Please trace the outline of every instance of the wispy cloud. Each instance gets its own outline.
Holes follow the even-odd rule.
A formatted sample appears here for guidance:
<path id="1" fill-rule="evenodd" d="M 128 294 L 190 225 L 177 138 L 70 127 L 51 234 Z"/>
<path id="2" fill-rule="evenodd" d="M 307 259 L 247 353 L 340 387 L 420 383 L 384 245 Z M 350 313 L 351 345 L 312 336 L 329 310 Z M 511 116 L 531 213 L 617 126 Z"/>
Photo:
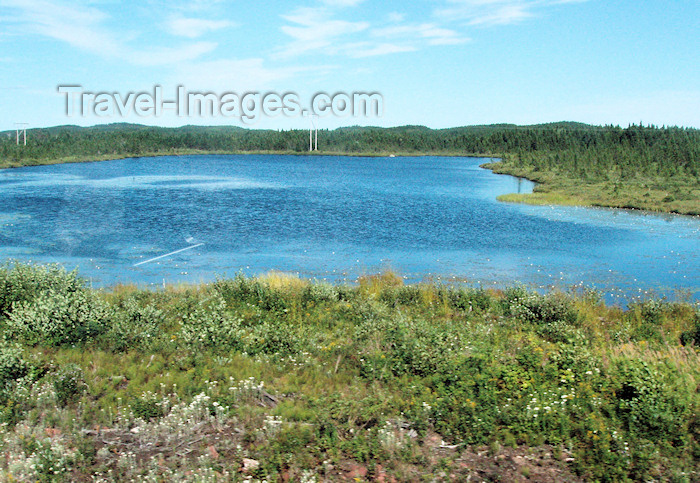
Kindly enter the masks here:
<path id="1" fill-rule="evenodd" d="M 197 42 L 172 46 L 146 46 L 132 47 L 128 42 L 139 35 L 135 32 L 117 32 L 108 27 L 109 15 L 88 3 L 53 0 L 0 0 L 0 6 L 8 9 L 5 21 L 20 34 L 38 35 L 66 43 L 71 46 L 103 57 L 119 59 L 138 65 L 161 65 L 183 61 L 191 60 L 215 49 L 218 44 L 211 42 Z"/>
<path id="2" fill-rule="evenodd" d="M 344 53 L 353 58 L 361 58 L 414 51 L 418 49 L 412 46 L 387 43 L 382 43 L 361 42 L 357 43 L 343 45 Z"/>
<path id="3" fill-rule="evenodd" d="M 356 6 L 364 2 L 366 0 L 322 0 L 323 4 L 333 7 L 347 7 Z"/>
<path id="4" fill-rule="evenodd" d="M 580 3 L 588 0 L 447 0 L 444 6 L 436 8 L 434 13 L 437 18 L 453 21 L 461 21 L 473 26 L 489 26 L 515 24 L 536 16 L 537 10 L 553 5 L 567 3 Z"/>
<path id="5" fill-rule="evenodd" d="M 425 41 L 430 45 L 451 45 L 463 43 L 470 40 L 453 29 L 442 27 L 434 23 L 422 23 L 420 24 L 407 24 L 393 25 L 386 27 L 376 28 L 372 30 L 372 36 L 380 38 L 388 38 L 401 39 L 405 42 L 418 41 Z"/>
<path id="6" fill-rule="evenodd" d="M 100 26 L 108 16 L 101 11 L 88 5 L 77 5 L 44 0 L 0 0 L 0 6 L 7 9 L 6 22 L 19 28 L 19 31 L 29 34 L 37 34 L 67 43 L 73 46 L 87 51 L 114 56 L 118 55 L 118 49 L 116 39 Z"/>
<path id="7" fill-rule="evenodd" d="M 279 49 L 276 58 L 287 58 L 309 53 L 325 55 L 339 55 L 355 58 L 376 56 L 415 51 L 425 46 L 452 45 L 463 43 L 470 40 L 457 31 L 435 23 L 410 23 L 405 20 L 405 13 L 391 12 L 380 24 L 370 12 L 359 12 L 359 20 L 351 21 L 337 18 L 348 13 L 348 7 L 358 7 L 361 2 L 354 0 L 323 0 L 318 6 L 298 8 L 291 13 L 281 16 L 287 23 L 281 27 L 281 31 L 291 38 L 291 42 Z"/>
<path id="8" fill-rule="evenodd" d="M 176 16 L 178 17 L 171 17 L 166 23 L 166 28 L 172 35 L 190 38 L 197 38 L 209 32 L 235 26 L 235 23 L 225 20 L 214 20 L 198 18 L 191 18 Z"/>
<path id="9" fill-rule="evenodd" d="M 289 79 L 306 69 L 299 67 L 270 67 L 263 58 L 251 58 L 249 59 L 225 59 L 210 61 L 198 61 L 181 63 L 176 69 L 171 83 L 185 85 L 190 89 L 198 89 L 211 90 L 220 92 L 227 91 L 242 93 L 248 90 L 258 91 L 278 87 L 278 82 Z"/>
<path id="10" fill-rule="evenodd" d="M 339 42 L 347 39 L 350 35 L 359 33 L 369 28 L 369 22 L 363 21 L 354 22 L 334 19 L 330 10 L 323 7 L 315 8 L 297 8 L 292 14 L 282 16 L 290 24 L 282 26 L 282 32 L 292 38 L 292 42 L 278 52 L 278 57 L 295 56 L 306 52 L 324 50 L 329 53 L 338 53 Z"/>

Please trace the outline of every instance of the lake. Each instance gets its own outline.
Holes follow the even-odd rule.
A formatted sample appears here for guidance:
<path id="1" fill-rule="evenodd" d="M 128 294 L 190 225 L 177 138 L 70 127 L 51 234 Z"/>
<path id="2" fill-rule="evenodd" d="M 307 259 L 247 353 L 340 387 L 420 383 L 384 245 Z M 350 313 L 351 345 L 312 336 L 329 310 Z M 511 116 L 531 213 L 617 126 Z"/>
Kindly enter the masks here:
<path id="1" fill-rule="evenodd" d="M 538 287 L 596 286 L 611 300 L 647 295 L 688 296 L 700 300 L 700 218 L 671 215 L 657 215 L 622 210 L 518 205 L 497 202 L 498 194 L 531 191 L 532 183 L 478 168 L 489 159 L 432 156 L 384 158 L 317 156 L 248 155 L 199 155 L 147 158 L 20 168 L 0 171 L 0 257 L 41 262 L 59 262 L 69 269 L 76 268 L 96 287 L 131 282 L 143 285 L 207 281 L 237 273 L 256 274 L 277 270 L 321 280 L 353 282 L 359 275 L 392 269 L 411 281 L 454 281 L 486 286 L 512 285 L 517 282 Z"/>

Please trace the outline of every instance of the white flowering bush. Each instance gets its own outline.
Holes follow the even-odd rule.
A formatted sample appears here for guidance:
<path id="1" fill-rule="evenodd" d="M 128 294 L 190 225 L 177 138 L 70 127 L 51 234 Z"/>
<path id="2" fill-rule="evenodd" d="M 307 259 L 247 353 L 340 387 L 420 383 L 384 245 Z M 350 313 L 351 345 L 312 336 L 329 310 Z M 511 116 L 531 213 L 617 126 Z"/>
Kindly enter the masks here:
<path id="1" fill-rule="evenodd" d="M 141 305 L 133 298 L 129 298 L 114 308 L 109 329 L 104 336 L 106 345 L 115 351 L 122 351 L 130 349 L 146 349 L 154 343 L 162 333 L 162 329 L 165 319 L 163 311 L 151 305 Z"/>
<path id="2" fill-rule="evenodd" d="M 377 432 L 378 438 L 382 448 L 391 454 L 395 453 L 403 448 L 410 443 L 411 439 L 417 436 L 416 430 L 406 430 L 403 425 L 394 421 L 386 421 L 383 427 L 379 428 Z"/>
<path id="3" fill-rule="evenodd" d="M 248 403 L 261 401 L 266 393 L 264 389 L 264 381 L 257 381 L 254 377 L 250 377 L 247 379 L 239 380 L 237 383 L 232 376 L 228 388 L 229 398 L 226 400 L 238 403 Z"/>
<path id="4" fill-rule="evenodd" d="M 41 433 L 45 428 L 31 427 L 27 425 L 19 425 L 14 432 L 2 432 L 2 437 L 5 454 L 5 463 L 0 470 L 0 480 L 5 481 L 64 481 L 75 463 L 77 452 L 61 436 L 47 437 Z"/>
<path id="5" fill-rule="evenodd" d="M 10 316 L 6 323 L 5 338 L 20 341 L 29 345 L 41 344 L 50 346 L 73 345 L 85 344 L 106 331 L 109 324 L 111 312 L 107 303 L 95 292 L 83 290 L 72 292 L 63 293 L 52 291 L 41 294 L 30 302 L 24 302 L 14 303 Z"/>
<path id="6" fill-rule="evenodd" d="M 226 302 L 220 294 L 216 293 L 212 299 L 205 302 L 201 302 L 193 312 L 183 317 L 182 327 L 177 338 L 189 346 L 201 347 L 235 347 L 240 338 L 242 319 L 228 314 L 226 310 Z"/>
<path id="7" fill-rule="evenodd" d="M 565 295 L 557 293 L 550 293 L 545 295 L 541 295 L 535 292 L 528 291 L 523 288 L 512 288 L 505 291 L 505 301 L 507 305 L 506 309 L 514 317 L 524 322 L 536 324 L 551 324 L 561 322 L 567 324 L 575 324 L 577 320 L 577 314 L 571 305 L 570 301 Z"/>
<path id="8" fill-rule="evenodd" d="M 322 302 L 331 302 L 339 300 L 339 293 L 335 286 L 327 283 L 312 283 L 305 287 L 301 295 L 301 299 L 303 303 Z"/>
<path id="9" fill-rule="evenodd" d="M 51 265 L 41 266 L 16 263 L 12 265 L 7 264 L 0 269 L 0 314 L 5 314 L 11 311 L 13 304 L 30 301 L 39 295 L 51 291 L 62 293 L 74 292 L 83 288 L 84 283 L 78 276 L 76 271 L 66 272 L 64 268 L 58 265 Z"/>
<path id="10" fill-rule="evenodd" d="M 203 392 L 194 397 L 191 403 L 180 402 L 175 394 L 163 399 L 161 406 L 166 414 L 160 418 L 147 421 L 140 418 L 133 419 L 133 426 L 129 429 L 142 444 L 163 445 L 173 444 L 186 439 L 206 428 L 212 428 L 218 431 L 222 429 L 227 420 L 227 408 L 221 405 Z"/>
<path id="11" fill-rule="evenodd" d="M 56 375 L 53 385 L 55 390 L 57 401 L 59 405 L 64 406 L 76 402 L 80 398 L 87 388 L 82 369 L 78 366 L 74 364 L 68 364 L 60 369 Z"/>
<path id="12" fill-rule="evenodd" d="M 26 375 L 29 369 L 29 364 L 23 359 L 23 351 L 19 346 L 15 346 L 0 344 L 0 389 L 4 388 L 6 384 Z"/>

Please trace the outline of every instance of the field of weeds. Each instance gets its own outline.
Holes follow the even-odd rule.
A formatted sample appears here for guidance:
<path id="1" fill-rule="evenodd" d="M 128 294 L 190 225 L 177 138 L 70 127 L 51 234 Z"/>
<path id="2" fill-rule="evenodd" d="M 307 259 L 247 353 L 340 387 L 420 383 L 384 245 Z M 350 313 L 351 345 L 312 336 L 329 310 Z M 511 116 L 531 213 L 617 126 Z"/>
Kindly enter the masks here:
<path id="1" fill-rule="evenodd" d="M 4 481 L 376 481 L 465 480 L 611 481 L 630 480 L 696 481 L 700 478 L 699 457 L 700 310 L 697 304 L 646 300 L 622 308 L 606 306 L 595 291 L 537 293 L 518 287 L 500 291 L 430 284 L 406 286 L 392 273 L 362 278 L 357 286 L 333 286 L 276 274 L 255 278 L 238 277 L 198 286 L 171 287 L 156 292 L 123 285 L 104 291 L 90 290 L 77 274 L 54 267 L 16 264 L 0 268 L 0 429 L 2 433 L 0 477 Z"/>

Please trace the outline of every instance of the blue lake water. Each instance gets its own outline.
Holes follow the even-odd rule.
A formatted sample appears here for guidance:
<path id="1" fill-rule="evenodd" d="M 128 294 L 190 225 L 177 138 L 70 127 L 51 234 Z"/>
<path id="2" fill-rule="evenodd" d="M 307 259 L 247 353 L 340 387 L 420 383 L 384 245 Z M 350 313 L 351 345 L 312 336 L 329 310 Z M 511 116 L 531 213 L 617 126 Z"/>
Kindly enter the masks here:
<path id="1" fill-rule="evenodd" d="M 522 283 L 539 287 L 583 285 L 605 290 L 607 299 L 653 294 L 675 296 L 680 292 L 700 299 L 700 218 L 605 209 L 530 206 L 497 202 L 497 194 L 532 190 L 532 183 L 478 168 L 485 159 L 429 156 L 397 158 L 254 155 L 211 155 L 128 159 L 100 162 L 23 168 L 0 171 L 0 258 L 62 263 L 69 269 L 76 268 L 97 287 L 123 282 L 150 284 L 209 281 L 219 276 L 232 276 L 241 271 L 250 275 L 275 270 L 335 281 L 354 281 L 359 275 L 391 268 L 411 280 L 463 281 L 486 286 Z"/>

